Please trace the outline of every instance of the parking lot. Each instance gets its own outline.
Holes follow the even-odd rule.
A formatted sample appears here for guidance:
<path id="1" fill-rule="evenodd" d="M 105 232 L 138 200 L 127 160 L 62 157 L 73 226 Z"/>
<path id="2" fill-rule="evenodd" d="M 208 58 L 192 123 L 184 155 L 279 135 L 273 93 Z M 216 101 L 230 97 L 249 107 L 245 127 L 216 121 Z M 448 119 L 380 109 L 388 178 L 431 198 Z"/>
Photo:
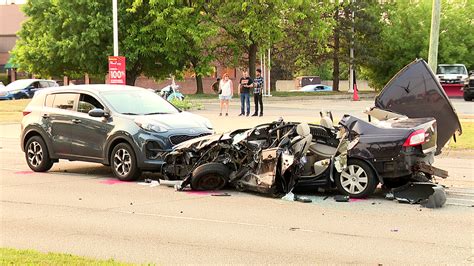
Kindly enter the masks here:
<path id="1" fill-rule="evenodd" d="M 19 124 L 1 124 L 0 129 L 1 231 L 0 236 L 2 247 L 13 247 L 74 254 L 103 259 L 112 258 L 120 261 L 138 263 L 176 264 L 180 263 L 227 264 L 233 263 L 260 264 L 292 263 L 297 264 L 332 263 L 410 264 L 474 263 L 474 217 L 472 213 L 474 202 L 474 169 L 472 152 L 456 152 L 448 150 L 436 158 L 435 166 L 449 171 L 450 175 L 446 180 L 436 180 L 447 187 L 448 201 L 442 209 L 429 209 L 385 199 L 385 192 L 379 189 L 374 197 L 345 203 L 335 202 L 332 193 L 311 193 L 312 203 L 291 202 L 242 192 L 227 191 L 231 196 L 207 192 L 175 192 L 174 188 L 136 182 L 118 182 L 106 166 L 88 163 L 60 161 L 48 173 L 33 173 L 27 166 L 19 145 Z M 362 111 L 373 103 L 369 101 L 352 102 L 347 100 L 303 101 L 267 101 L 264 117 L 237 117 L 239 107 L 234 99 L 229 117 L 220 117 L 217 103 L 204 103 L 204 109 L 194 112 L 210 119 L 218 132 L 247 127 L 275 120 L 282 116 L 287 121 L 319 122 L 319 110 L 332 110 L 337 120 L 344 112 L 363 117 Z M 472 103 L 455 100 L 454 105 L 461 117 L 471 119 L 474 115 Z M 158 178 L 146 173 L 143 178 Z"/>

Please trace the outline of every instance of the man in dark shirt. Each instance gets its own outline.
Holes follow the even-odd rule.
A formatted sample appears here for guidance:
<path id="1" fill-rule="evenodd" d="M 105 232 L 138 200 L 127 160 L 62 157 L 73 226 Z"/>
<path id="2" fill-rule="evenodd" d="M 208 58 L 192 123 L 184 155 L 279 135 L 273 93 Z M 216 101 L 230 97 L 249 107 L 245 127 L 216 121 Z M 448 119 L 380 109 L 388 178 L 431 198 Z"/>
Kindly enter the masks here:
<path id="1" fill-rule="evenodd" d="M 243 116 L 244 115 L 249 116 L 250 112 L 250 90 L 253 86 L 253 82 L 252 78 L 249 77 L 248 73 L 245 69 L 242 73 L 243 75 L 239 82 L 239 91 L 241 102 L 241 112 L 238 116 Z"/>
<path id="2" fill-rule="evenodd" d="M 263 77 L 261 75 L 261 69 L 257 69 L 256 72 L 256 77 L 254 80 L 254 95 L 255 111 L 253 115 L 251 116 L 258 116 L 258 111 L 260 105 L 260 116 L 263 116 L 263 107 L 262 92 L 264 81 Z"/>

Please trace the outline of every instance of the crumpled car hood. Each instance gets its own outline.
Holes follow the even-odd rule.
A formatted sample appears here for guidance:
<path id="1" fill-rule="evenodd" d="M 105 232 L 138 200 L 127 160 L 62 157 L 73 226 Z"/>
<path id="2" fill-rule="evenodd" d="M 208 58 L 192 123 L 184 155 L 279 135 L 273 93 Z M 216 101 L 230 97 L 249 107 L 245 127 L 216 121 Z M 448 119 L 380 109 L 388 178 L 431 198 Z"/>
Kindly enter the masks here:
<path id="1" fill-rule="evenodd" d="M 437 122 L 437 129 L 438 133 L 437 140 L 437 152 L 438 154 L 456 131 L 462 133 L 461 125 L 458 117 L 450 101 L 433 73 L 425 61 L 421 59 L 417 59 L 398 72 L 387 84 L 375 99 L 375 106 L 381 109 L 405 115 L 411 118 L 434 117 Z"/>

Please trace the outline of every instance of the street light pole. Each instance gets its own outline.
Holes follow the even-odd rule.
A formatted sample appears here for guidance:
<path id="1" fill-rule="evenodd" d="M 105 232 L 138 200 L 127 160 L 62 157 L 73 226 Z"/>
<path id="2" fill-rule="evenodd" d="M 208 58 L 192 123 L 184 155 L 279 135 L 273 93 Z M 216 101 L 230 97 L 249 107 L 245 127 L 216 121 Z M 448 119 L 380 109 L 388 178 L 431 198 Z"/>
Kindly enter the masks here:
<path id="1" fill-rule="evenodd" d="M 433 0 L 432 15 L 431 21 L 431 25 L 430 42 L 429 47 L 428 64 L 430 67 L 432 71 L 436 73 L 437 65 L 438 47 L 439 37 L 440 17 L 440 13 L 441 5 L 440 0 Z"/>
<path id="2" fill-rule="evenodd" d="M 113 14 L 113 42 L 114 56 L 118 56 L 119 55 L 118 44 L 118 23 L 117 4 L 117 0 L 112 0 Z"/>

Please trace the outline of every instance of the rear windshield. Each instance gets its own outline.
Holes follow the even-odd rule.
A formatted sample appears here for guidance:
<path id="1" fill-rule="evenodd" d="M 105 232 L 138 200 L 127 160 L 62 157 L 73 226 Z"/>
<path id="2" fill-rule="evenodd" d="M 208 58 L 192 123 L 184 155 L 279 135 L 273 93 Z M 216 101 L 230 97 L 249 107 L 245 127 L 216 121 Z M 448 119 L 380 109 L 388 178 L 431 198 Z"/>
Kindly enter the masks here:
<path id="1" fill-rule="evenodd" d="M 438 74 L 454 74 L 467 75 L 467 71 L 465 67 L 463 66 L 438 66 L 437 73 Z"/>
<path id="2" fill-rule="evenodd" d="M 103 92 L 101 94 L 114 110 L 122 114 L 135 115 L 167 114 L 179 113 L 178 109 L 155 93 L 144 89 L 142 90 L 122 90 Z"/>

